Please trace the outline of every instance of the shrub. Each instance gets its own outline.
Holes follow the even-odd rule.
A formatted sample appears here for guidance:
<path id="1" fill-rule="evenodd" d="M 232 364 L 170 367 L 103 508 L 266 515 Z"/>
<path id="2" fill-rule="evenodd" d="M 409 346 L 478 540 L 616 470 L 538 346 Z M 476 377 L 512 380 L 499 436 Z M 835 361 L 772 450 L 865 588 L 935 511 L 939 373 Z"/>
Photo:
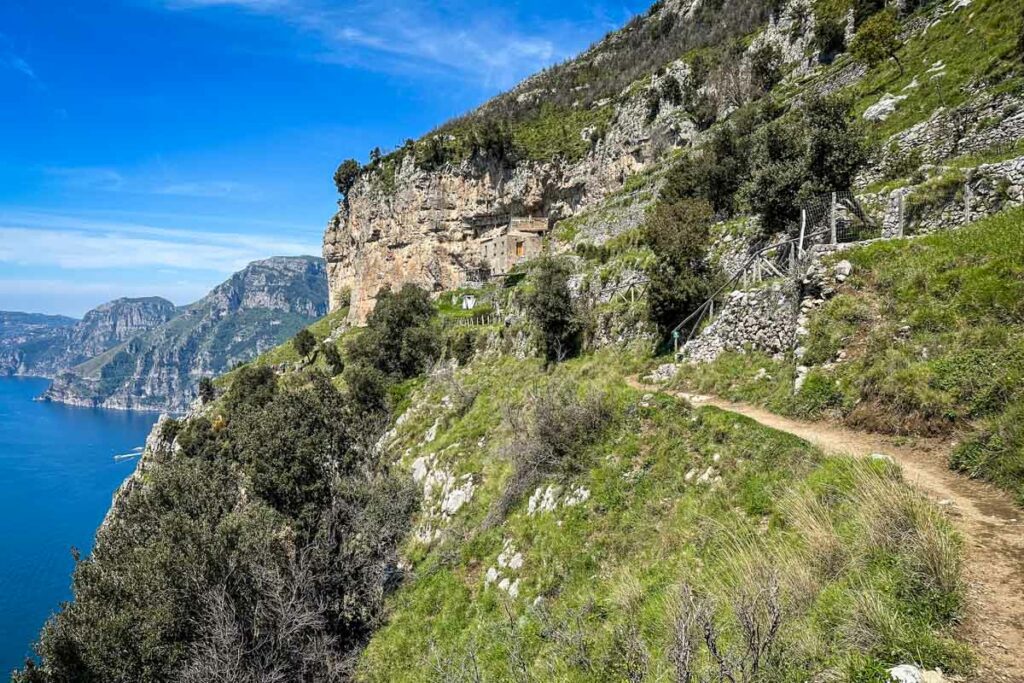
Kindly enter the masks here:
<path id="1" fill-rule="evenodd" d="M 216 397 L 216 391 L 212 379 L 209 377 L 202 377 L 199 382 L 198 387 L 198 395 L 203 404 L 211 403 Z"/>
<path id="2" fill-rule="evenodd" d="M 224 399 L 225 409 L 230 413 L 236 412 L 249 408 L 258 408 L 272 400 L 277 388 L 277 376 L 273 369 L 266 367 L 243 366 L 237 370 Z"/>
<path id="3" fill-rule="evenodd" d="M 525 298 L 524 305 L 528 318 L 537 329 L 545 358 L 548 363 L 562 361 L 578 352 L 580 344 L 580 323 L 569 286 L 570 269 L 565 260 L 549 257 L 545 257 L 538 260 L 533 270 L 532 282 L 533 288 Z"/>
<path id="4" fill-rule="evenodd" d="M 325 377 L 317 373 L 308 387 L 280 390 L 267 404 L 234 417 L 230 428 L 234 454 L 251 482 L 251 490 L 282 514 L 300 522 L 299 529 L 311 529 L 319 513 L 328 503 L 330 477 L 334 473 L 348 473 L 355 465 L 350 448 L 350 436 L 345 426 L 346 405 L 341 395 Z"/>
<path id="5" fill-rule="evenodd" d="M 332 377 L 342 374 L 345 368 L 344 361 L 336 345 L 326 341 L 321 347 L 329 372 Z"/>
<path id="6" fill-rule="evenodd" d="M 773 45 L 766 44 L 754 52 L 751 56 L 751 77 L 754 83 L 762 92 L 767 92 L 782 80 L 782 58 L 781 51 Z"/>
<path id="7" fill-rule="evenodd" d="M 713 215 L 710 205 L 702 200 L 685 199 L 669 203 L 659 202 L 645 224 L 644 230 L 645 240 L 658 258 L 649 270 L 650 284 L 648 294 L 650 319 L 664 332 L 669 331 L 708 296 L 714 275 L 706 257 L 706 249 L 710 239 L 710 227 Z"/>
<path id="8" fill-rule="evenodd" d="M 361 173 L 361 166 L 355 159 L 347 159 L 339 165 L 334 175 L 334 183 L 339 194 L 344 197 L 347 202 L 348 194 Z"/>
<path id="9" fill-rule="evenodd" d="M 513 469 L 500 496 L 488 514 L 486 525 L 492 526 L 501 522 L 525 494 L 546 478 L 555 475 L 565 480 L 578 475 L 588 467 L 587 448 L 598 441 L 613 418 L 613 411 L 609 398 L 598 394 L 590 394 L 581 398 L 571 384 L 551 384 L 528 400 L 528 406 L 506 407 L 506 418 L 512 428 L 514 438 L 506 450 L 506 456 L 511 460 Z"/>

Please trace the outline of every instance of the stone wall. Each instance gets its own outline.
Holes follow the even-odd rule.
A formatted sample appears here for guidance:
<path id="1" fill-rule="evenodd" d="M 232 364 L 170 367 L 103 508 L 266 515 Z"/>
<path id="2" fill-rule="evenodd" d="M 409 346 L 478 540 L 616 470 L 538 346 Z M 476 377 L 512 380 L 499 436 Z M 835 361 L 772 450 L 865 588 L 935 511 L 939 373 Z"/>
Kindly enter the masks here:
<path id="1" fill-rule="evenodd" d="M 1024 136 L 1024 96 L 1012 93 L 995 96 L 979 95 L 977 100 L 953 110 L 941 107 L 927 120 L 894 135 L 884 144 L 878 158 L 858 179 L 860 187 L 882 179 L 885 170 L 911 155 L 920 163 L 936 164 L 961 154 L 984 152 L 1016 145 Z M 888 98 L 893 107 L 898 107 L 900 95 L 887 94 L 882 99 Z"/>
<path id="2" fill-rule="evenodd" d="M 918 185 L 898 188 L 884 192 L 857 196 L 869 212 L 880 218 L 883 227 L 882 237 L 899 236 L 901 221 L 903 234 L 921 234 L 951 228 L 992 215 L 1007 208 L 1024 205 L 1024 156 L 1001 162 L 981 165 L 962 172 L 952 170 L 932 169 L 934 177 Z M 929 190 L 929 186 L 934 188 L 946 176 L 945 191 Z M 922 205 L 920 197 L 928 195 L 932 199 Z M 912 208 L 916 200 L 918 209 Z"/>
<path id="3" fill-rule="evenodd" d="M 697 337 L 684 345 L 680 351 L 680 358 L 693 363 L 710 362 L 726 351 L 758 351 L 779 356 L 793 350 L 800 299 L 797 288 L 790 284 L 775 283 L 759 289 L 732 292 L 712 321 Z"/>

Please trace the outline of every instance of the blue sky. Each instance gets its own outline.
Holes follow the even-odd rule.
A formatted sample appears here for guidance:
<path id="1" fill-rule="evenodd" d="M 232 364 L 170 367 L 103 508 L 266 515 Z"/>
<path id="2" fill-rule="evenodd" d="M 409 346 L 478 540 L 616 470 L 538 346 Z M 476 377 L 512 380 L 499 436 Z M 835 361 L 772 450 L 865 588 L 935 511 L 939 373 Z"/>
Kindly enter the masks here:
<path id="1" fill-rule="evenodd" d="M 321 232 L 337 201 L 330 177 L 339 161 L 350 156 L 364 160 L 373 147 L 391 148 L 472 107 L 538 69 L 574 55 L 648 6 L 644 1 L 531 0 L 514 3 L 486 0 L 342 2 L 323 0 L 1 0 L 0 5 L 0 309 L 76 314 L 117 296 L 162 295 L 181 305 L 196 299 L 250 260 L 281 254 L 320 253 Z"/>

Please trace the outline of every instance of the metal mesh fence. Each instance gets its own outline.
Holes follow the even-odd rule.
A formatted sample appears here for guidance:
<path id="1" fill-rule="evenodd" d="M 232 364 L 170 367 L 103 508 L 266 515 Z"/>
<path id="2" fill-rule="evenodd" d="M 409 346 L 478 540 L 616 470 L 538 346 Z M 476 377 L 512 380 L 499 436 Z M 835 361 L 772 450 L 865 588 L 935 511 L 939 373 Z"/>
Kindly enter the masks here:
<path id="1" fill-rule="evenodd" d="M 813 244 L 831 244 L 855 242 L 882 237 L 882 217 L 880 207 L 865 206 L 848 190 L 818 196 L 805 203 L 802 212 L 802 233 L 812 237 L 803 245 L 804 249 Z"/>

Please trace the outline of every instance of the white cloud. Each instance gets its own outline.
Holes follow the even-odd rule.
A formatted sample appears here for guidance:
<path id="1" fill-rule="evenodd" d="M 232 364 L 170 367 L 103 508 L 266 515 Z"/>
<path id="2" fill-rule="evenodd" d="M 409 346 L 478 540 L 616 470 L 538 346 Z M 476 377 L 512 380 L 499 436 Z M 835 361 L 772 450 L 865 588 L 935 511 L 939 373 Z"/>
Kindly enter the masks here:
<path id="1" fill-rule="evenodd" d="M 317 254 L 321 245 L 270 237 L 224 232 L 206 232 L 194 230 L 156 227 L 131 223 L 121 223 L 42 213 L 22 213 L 13 215 L 0 214 L 0 262 L 18 266 L 49 267 L 72 270 L 168 268 L 183 271 L 209 271 L 228 274 L 239 270 L 251 261 L 278 255 Z"/>
<path id="2" fill-rule="evenodd" d="M 325 0 L 162 0 L 165 7 L 178 10 L 229 7 L 278 18 L 299 30 L 317 36 L 325 49 L 317 58 L 327 62 L 397 73 L 447 73 L 489 88 L 507 88 L 525 76 L 573 54 L 586 44 L 578 26 L 543 24 L 520 29 L 506 14 L 476 4 L 453 2 L 430 5 L 412 0 L 361 1 L 331 4 Z"/>
<path id="3" fill-rule="evenodd" d="M 125 186 L 125 178 L 121 173 L 113 169 L 98 167 L 54 167 L 44 169 L 44 173 L 69 188 L 97 191 L 121 191 Z"/>
<path id="4" fill-rule="evenodd" d="M 42 82 L 31 65 L 24 59 L 14 52 L 12 45 L 12 41 L 4 34 L 0 32 L 0 67 L 13 70 L 28 78 L 39 86 L 42 86 Z"/>
<path id="5" fill-rule="evenodd" d="M 224 198 L 253 199 L 257 196 L 256 192 L 250 187 L 242 183 L 231 181 L 191 181 L 168 184 L 164 186 L 158 187 L 153 190 L 154 194 L 202 198 Z"/>

